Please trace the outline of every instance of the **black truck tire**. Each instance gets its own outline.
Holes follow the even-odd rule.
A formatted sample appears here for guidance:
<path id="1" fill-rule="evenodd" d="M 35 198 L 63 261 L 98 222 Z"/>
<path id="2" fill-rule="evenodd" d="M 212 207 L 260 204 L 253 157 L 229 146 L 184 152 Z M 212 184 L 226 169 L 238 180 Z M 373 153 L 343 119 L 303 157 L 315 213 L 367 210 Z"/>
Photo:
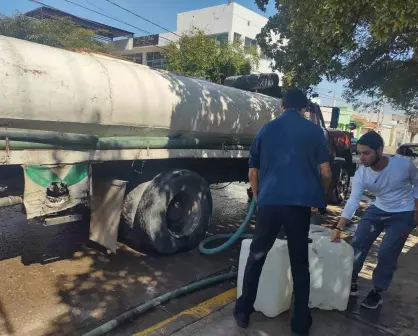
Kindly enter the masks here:
<path id="1" fill-rule="evenodd" d="M 157 175 L 144 189 L 141 193 L 132 227 L 131 239 L 135 245 L 144 245 L 161 254 L 173 254 L 177 252 L 194 248 L 203 240 L 207 231 L 212 211 L 212 199 L 209 185 L 200 175 L 188 170 L 177 170 Z"/>
<path id="2" fill-rule="evenodd" d="M 121 231 L 129 231 L 133 229 L 133 225 L 137 211 L 139 203 L 141 199 L 144 192 L 151 182 L 152 181 L 148 181 L 138 185 L 127 194 L 125 198 L 122 210 L 122 221 L 121 225 L 123 229 L 127 229 Z"/>
<path id="3" fill-rule="evenodd" d="M 348 194 L 350 182 L 350 175 L 346 167 L 343 166 L 339 168 L 337 178 L 335 181 L 333 181 L 331 192 L 331 198 L 330 200 L 332 204 L 338 205 L 342 203 L 346 200 Z"/>

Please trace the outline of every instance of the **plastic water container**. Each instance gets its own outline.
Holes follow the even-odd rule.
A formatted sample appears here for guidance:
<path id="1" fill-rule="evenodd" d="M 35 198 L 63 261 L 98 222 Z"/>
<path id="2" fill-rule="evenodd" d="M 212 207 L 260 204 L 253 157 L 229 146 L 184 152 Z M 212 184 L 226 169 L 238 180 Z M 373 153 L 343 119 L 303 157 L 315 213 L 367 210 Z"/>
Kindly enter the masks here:
<path id="1" fill-rule="evenodd" d="M 267 256 L 260 278 L 256 300 L 254 305 L 254 309 L 268 317 L 274 317 L 290 309 L 293 287 L 287 241 L 277 239 Z M 237 290 L 238 299 L 241 296 L 244 274 L 252 240 L 246 239 L 242 241 L 239 263 Z"/>
<path id="2" fill-rule="evenodd" d="M 330 238 L 332 230 L 328 228 L 322 226 L 310 224 L 309 236 L 311 239 L 314 234 L 314 237 L 321 236 L 329 236 Z"/>
<path id="3" fill-rule="evenodd" d="M 324 310 L 333 310 L 346 311 L 349 298 L 354 258 L 353 248 L 349 244 L 344 241 L 340 243 L 334 243 L 330 241 L 330 230 L 324 231 L 310 233 L 310 238 L 314 241 L 310 244 L 309 253 L 310 275 L 311 279 L 310 298 L 309 304 L 310 308 L 318 308 Z"/>

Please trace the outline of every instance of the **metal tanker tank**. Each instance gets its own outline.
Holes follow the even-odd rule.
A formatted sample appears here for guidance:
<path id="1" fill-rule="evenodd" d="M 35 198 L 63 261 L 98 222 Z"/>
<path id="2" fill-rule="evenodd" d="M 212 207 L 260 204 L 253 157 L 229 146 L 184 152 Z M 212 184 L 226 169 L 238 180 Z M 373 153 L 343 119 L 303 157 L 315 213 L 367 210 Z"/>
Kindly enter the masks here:
<path id="1" fill-rule="evenodd" d="M 102 137 L 141 136 L 164 137 L 205 137 L 212 136 L 221 137 L 252 138 L 261 126 L 279 114 L 281 101 L 270 97 L 175 74 L 103 55 L 73 52 L 0 35 L 0 120 L 2 127 L 73 133 L 91 135 Z"/>

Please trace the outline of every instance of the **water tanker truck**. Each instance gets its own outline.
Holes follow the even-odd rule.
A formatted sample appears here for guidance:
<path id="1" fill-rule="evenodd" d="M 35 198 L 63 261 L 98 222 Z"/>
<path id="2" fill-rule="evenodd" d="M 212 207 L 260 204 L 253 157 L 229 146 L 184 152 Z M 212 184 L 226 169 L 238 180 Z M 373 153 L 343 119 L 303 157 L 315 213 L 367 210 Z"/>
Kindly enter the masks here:
<path id="1" fill-rule="evenodd" d="M 117 238 L 127 238 L 134 246 L 145 245 L 162 254 L 169 254 L 196 247 L 207 232 L 213 207 L 210 184 L 238 181 L 247 182 L 249 146 L 258 130 L 266 123 L 279 115 L 281 102 L 279 98 L 254 91 L 178 75 L 105 55 L 67 51 L 0 35 L 0 146 L 1 192 L 0 207 L 22 203 L 27 219 L 41 219 L 45 226 L 81 221 L 90 223 L 90 238 L 116 253 Z M 351 174 L 349 135 L 337 130 L 328 130 L 321 124 L 329 141 L 333 157 L 334 182 L 329 195 L 339 196 L 333 201 L 340 202 L 345 192 L 341 177 Z M 324 120 L 319 111 L 311 111 L 312 121 Z"/>

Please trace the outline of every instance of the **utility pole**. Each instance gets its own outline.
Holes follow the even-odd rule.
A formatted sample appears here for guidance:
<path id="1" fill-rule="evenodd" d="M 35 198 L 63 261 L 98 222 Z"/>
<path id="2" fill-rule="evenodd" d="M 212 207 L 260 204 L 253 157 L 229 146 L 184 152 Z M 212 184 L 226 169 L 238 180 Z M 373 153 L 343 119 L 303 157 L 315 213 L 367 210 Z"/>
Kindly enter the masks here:
<path id="1" fill-rule="evenodd" d="M 335 107 L 336 105 L 336 100 L 335 91 L 330 91 L 327 93 L 333 93 L 333 97 L 332 100 L 333 98 L 332 102 L 332 106 Z"/>
<path id="2" fill-rule="evenodd" d="M 381 128 L 384 116 L 384 96 L 382 96 L 381 101 L 380 107 L 378 112 L 377 121 L 377 130 L 380 131 L 381 131 Z"/>

